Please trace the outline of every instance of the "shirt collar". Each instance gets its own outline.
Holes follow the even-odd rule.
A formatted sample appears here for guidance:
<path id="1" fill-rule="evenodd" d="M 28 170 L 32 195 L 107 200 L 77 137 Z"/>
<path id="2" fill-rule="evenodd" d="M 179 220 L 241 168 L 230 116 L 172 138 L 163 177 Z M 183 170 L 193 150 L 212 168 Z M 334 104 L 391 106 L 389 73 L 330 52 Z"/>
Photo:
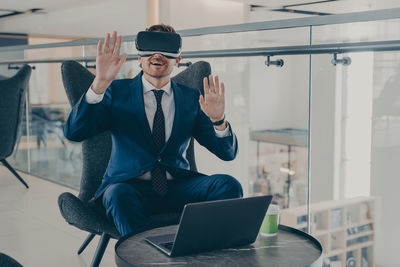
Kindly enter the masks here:
<path id="1" fill-rule="evenodd" d="M 144 78 L 144 76 L 142 76 L 143 92 L 144 94 L 154 89 L 156 89 L 153 85 Z M 170 95 L 171 93 L 171 81 L 169 81 L 166 85 L 161 88 L 161 90 L 164 90 L 166 94 Z"/>

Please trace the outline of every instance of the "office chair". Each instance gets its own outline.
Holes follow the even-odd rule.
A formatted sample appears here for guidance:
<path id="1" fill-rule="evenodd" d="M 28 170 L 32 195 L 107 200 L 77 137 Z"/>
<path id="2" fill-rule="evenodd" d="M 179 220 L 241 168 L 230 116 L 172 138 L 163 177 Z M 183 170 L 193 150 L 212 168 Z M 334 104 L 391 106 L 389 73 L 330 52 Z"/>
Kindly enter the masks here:
<path id="1" fill-rule="evenodd" d="M 0 162 L 11 171 L 18 180 L 28 188 L 30 187 L 27 184 L 6 160 L 12 153 L 15 146 L 23 111 L 25 104 L 25 96 L 31 72 L 31 67 L 25 64 L 13 77 L 0 80 Z"/>
<path id="2" fill-rule="evenodd" d="M 0 266 L 3 267 L 22 267 L 22 265 L 14 259 L 11 257 L 3 253 L 0 253 Z"/>
<path id="3" fill-rule="evenodd" d="M 118 239 L 121 237 L 112 222 L 107 219 L 105 211 L 101 203 L 92 200 L 97 189 L 100 185 L 108 163 L 112 146 L 110 132 L 108 131 L 88 139 L 82 142 L 82 151 L 83 165 L 80 190 L 78 197 L 70 193 L 66 192 L 60 195 L 58 201 L 59 208 L 62 215 L 68 223 L 82 230 L 89 232 L 89 234 L 79 249 L 78 254 L 82 253 L 87 246 L 95 236 L 96 234 L 101 235 L 91 266 L 99 266 L 101 260 L 110 238 L 114 238 Z M 73 61 L 67 61 L 62 64 L 62 77 L 69 101 L 72 106 L 77 102 L 90 86 L 95 76 L 77 62 Z M 180 73 L 172 79 L 176 82 L 194 88 L 198 88 L 203 94 L 203 78 L 207 76 L 212 72 L 209 63 L 202 61 L 192 65 Z M 180 213 L 172 213 L 170 214 L 158 214 L 150 217 L 150 229 L 179 223 Z M 192 138 L 187 151 L 187 158 L 190 164 L 190 170 L 197 171 Z"/>

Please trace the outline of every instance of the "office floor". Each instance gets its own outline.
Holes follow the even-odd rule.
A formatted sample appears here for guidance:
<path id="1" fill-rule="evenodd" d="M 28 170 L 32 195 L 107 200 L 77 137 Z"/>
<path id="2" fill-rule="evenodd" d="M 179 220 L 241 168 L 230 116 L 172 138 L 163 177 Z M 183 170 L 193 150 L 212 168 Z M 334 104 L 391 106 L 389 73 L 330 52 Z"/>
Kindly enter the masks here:
<path id="1" fill-rule="evenodd" d="M 15 259 L 25 267 L 34 266 L 56 266 L 60 267 L 65 266 L 89 266 L 95 251 L 99 237 L 95 238 L 81 255 L 77 255 L 76 252 L 88 234 L 67 224 L 60 214 L 57 203 L 58 196 L 63 192 L 69 191 L 75 194 L 78 192 L 39 178 L 21 173 L 21 175 L 31 188 L 26 189 L 4 166 L 0 165 L 0 252 L 7 254 Z M 111 239 L 100 266 L 115 266 L 114 259 L 114 247 L 116 240 Z"/>

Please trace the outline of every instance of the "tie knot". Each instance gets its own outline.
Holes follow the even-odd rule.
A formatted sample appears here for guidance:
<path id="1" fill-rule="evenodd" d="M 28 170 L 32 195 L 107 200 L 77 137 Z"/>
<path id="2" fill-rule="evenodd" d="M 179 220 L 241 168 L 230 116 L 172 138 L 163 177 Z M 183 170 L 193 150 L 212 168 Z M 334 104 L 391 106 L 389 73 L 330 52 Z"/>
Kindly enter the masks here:
<path id="1" fill-rule="evenodd" d="M 155 96 L 157 103 L 157 104 L 161 104 L 161 100 L 164 92 L 164 90 L 160 90 L 154 89 L 152 90 Z"/>

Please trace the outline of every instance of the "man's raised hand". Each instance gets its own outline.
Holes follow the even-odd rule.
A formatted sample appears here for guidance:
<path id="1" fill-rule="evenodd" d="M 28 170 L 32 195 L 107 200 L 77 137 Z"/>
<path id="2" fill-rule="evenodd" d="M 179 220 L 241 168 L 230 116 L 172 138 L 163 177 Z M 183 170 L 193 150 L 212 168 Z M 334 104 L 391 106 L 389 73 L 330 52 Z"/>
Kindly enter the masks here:
<path id="1" fill-rule="evenodd" d="M 219 84 L 219 80 L 218 76 L 215 76 L 215 83 L 211 74 L 209 77 L 209 83 L 206 76 L 203 80 L 204 90 L 204 97 L 200 94 L 199 102 L 202 110 L 210 119 L 213 122 L 221 120 L 224 116 L 225 102 L 225 90 L 224 83 Z"/>
<path id="2" fill-rule="evenodd" d="M 120 50 L 122 43 L 122 36 L 118 36 L 118 43 L 117 40 L 117 32 L 114 30 L 112 38 L 110 43 L 110 35 L 111 34 L 107 33 L 104 44 L 104 49 L 103 46 L 103 41 L 99 40 L 97 48 L 96 65 L 96 76 L 94 80 L 92 85 L 92 89 L 95 93 L 99 94 L 103 94 L 112 82 L 116 77 L 120 70 L 127 57 L 127 53 L 124 53 L 119 59 Z"/>

